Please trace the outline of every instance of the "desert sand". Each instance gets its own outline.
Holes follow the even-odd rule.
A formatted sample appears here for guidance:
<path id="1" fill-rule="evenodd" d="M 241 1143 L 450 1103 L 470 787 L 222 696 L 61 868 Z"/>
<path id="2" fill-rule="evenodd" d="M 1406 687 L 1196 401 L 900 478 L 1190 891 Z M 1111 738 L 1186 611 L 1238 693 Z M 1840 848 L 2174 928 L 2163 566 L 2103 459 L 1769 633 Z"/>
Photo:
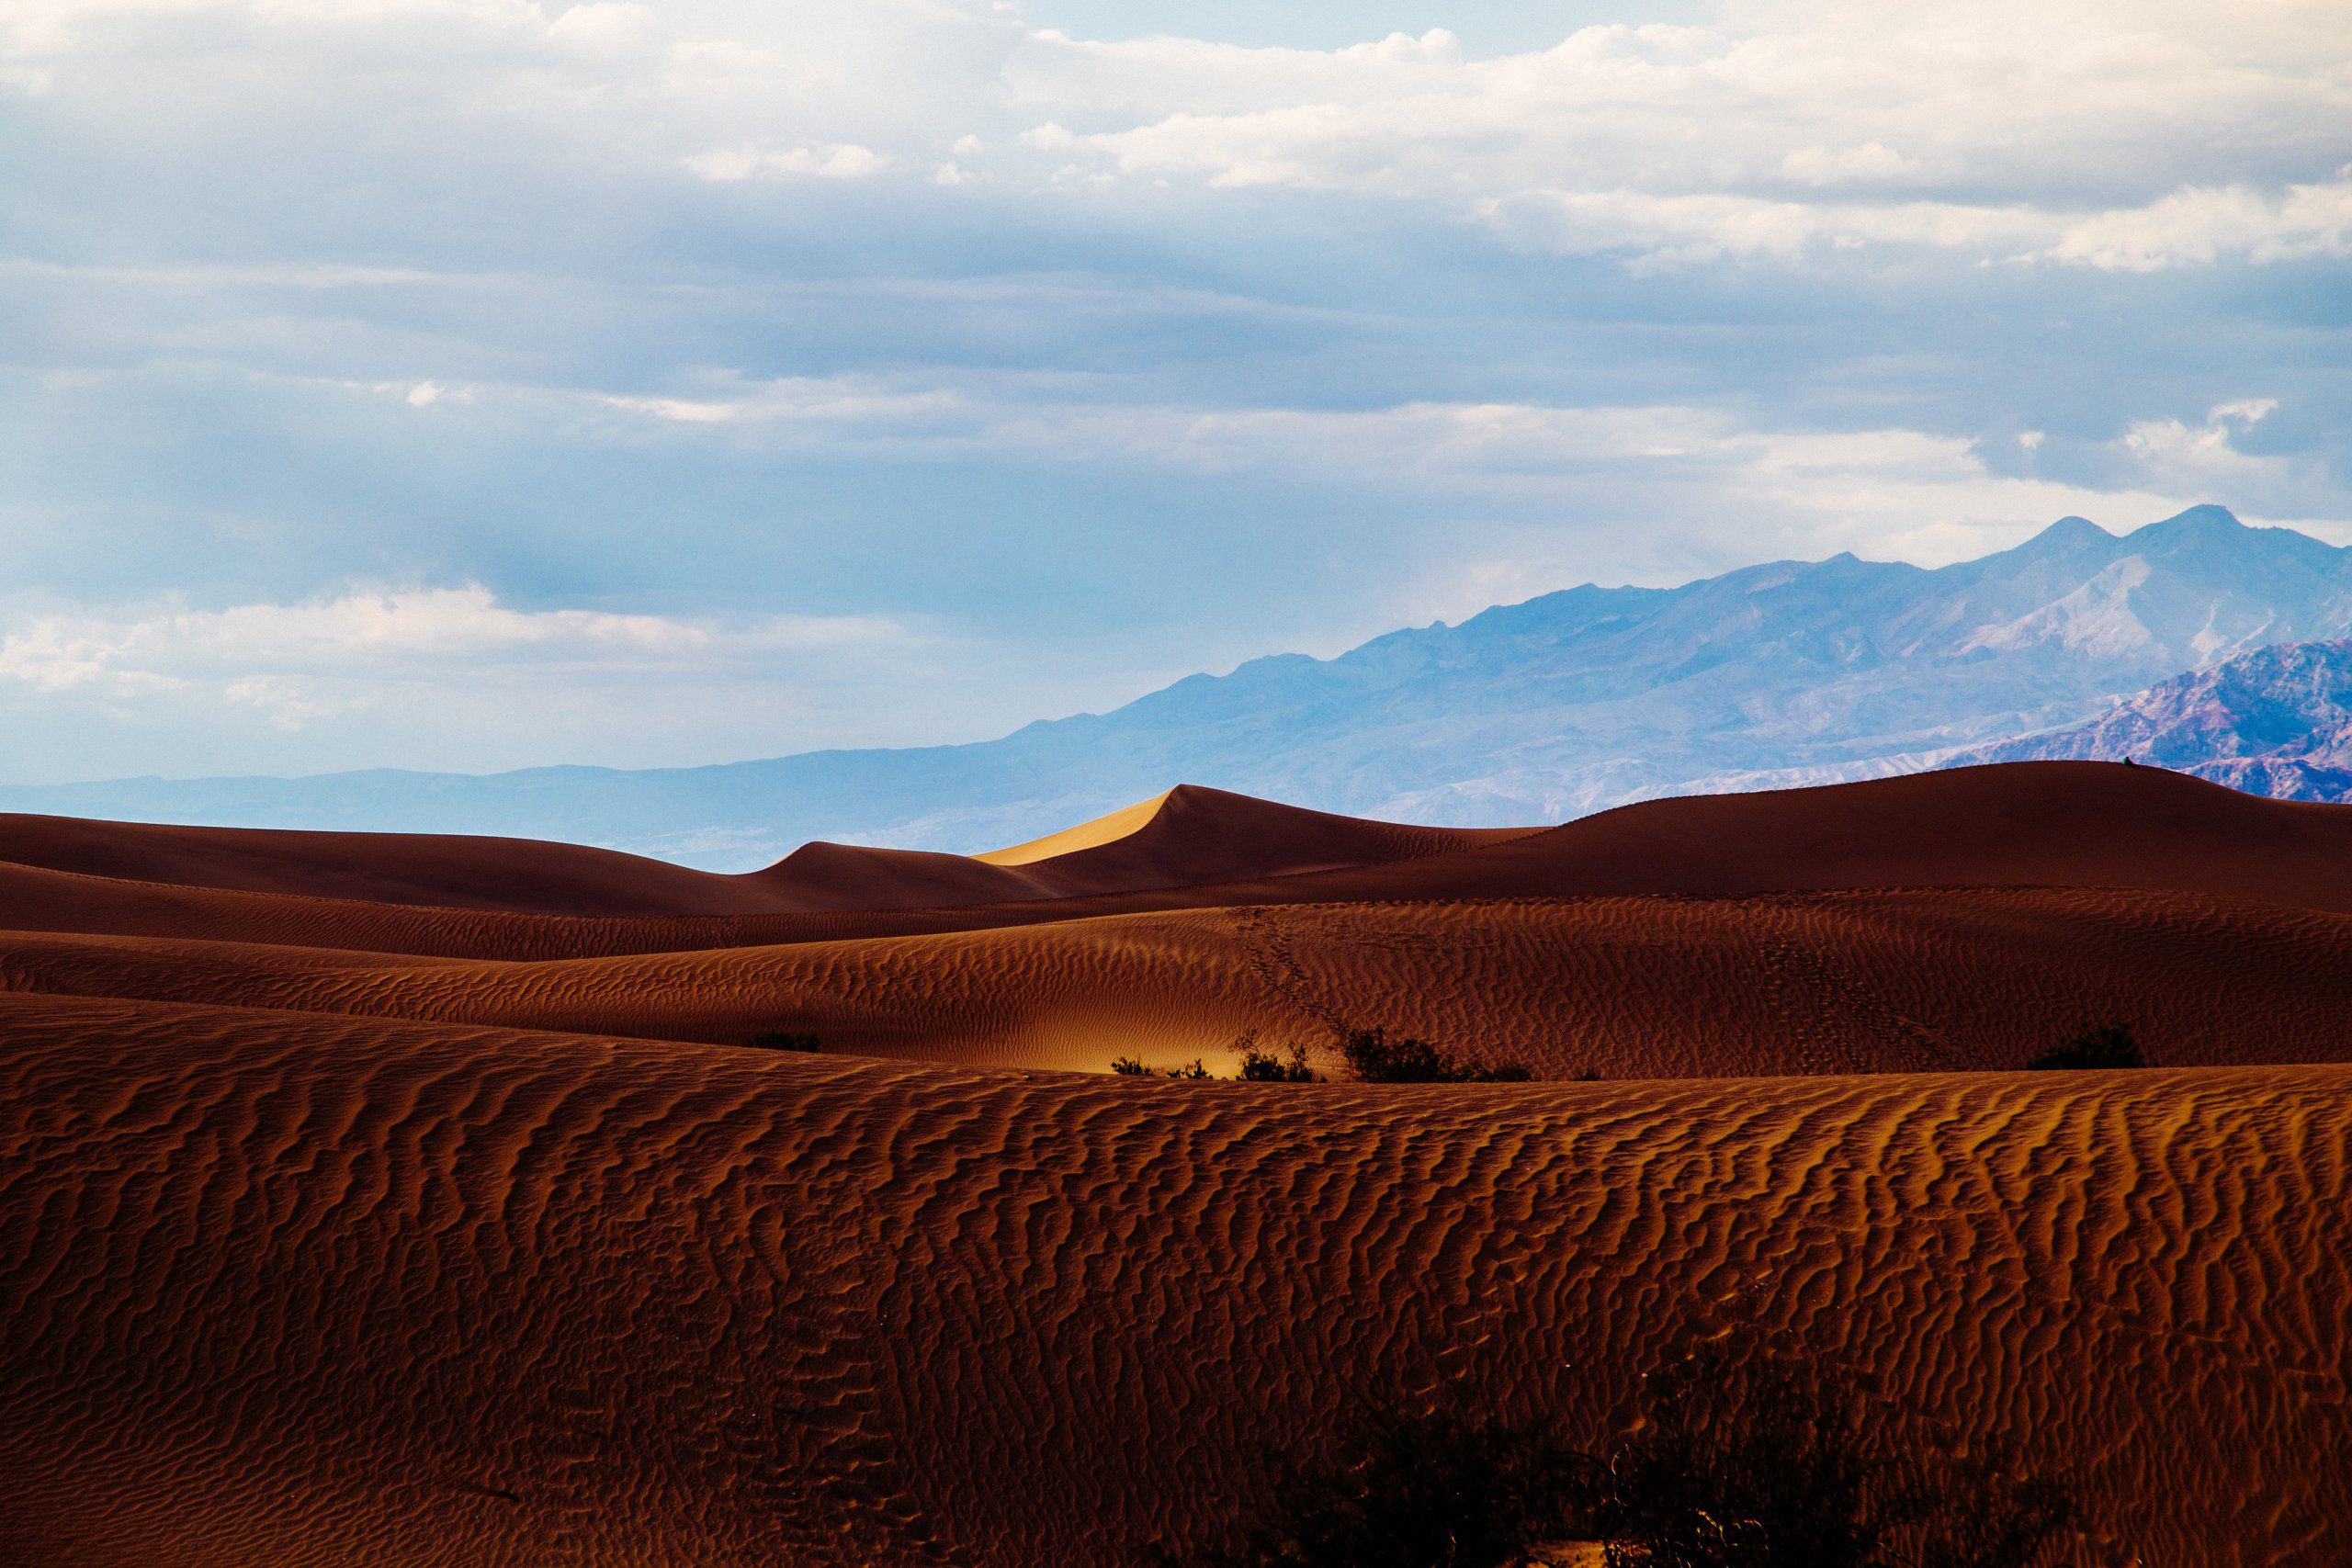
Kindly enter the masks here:
<path id="1" fill-rule="evenodd" d="M 1656 802 L 1554 829 L 1465 833 L 1355 822 L 1193 788 L 992 858 L 811 846 L 763 873 L 723 878 L 571 846 L 5 819 L 0 838 L 0 1562 L 112 1564 L 1114 1563 L 1213 1527 L 1247 1493 L 1250 1442 L 1312 1440 L 1348 1388 L 1458 1380 L 1510 1409 L 1543 1401 L 1591 1437 L 1625 1417 L 1638 1371 L 1696 1336 L 1761 1323 L 1878 1377 L 1891 1424 L 1949 1423 L 2076 1473 L 2094 1524 L 2069 1562 L 2328 1565 L 2351 1561 L 2351 1348 L 2352 919 L 2352 808 L 2270 803 L 2147 768 L 2024 763 L 1781 795 Z M 1502 1087 L 1182 1083 L 1103 1075 L 1113 1055 L 1224 1062 L 1242 1032 L 1318 1045 L 1337 1025 L 1381 1025 L 1525 1063 L 1547 1081 Z M 2156 1070 L 2004 1072 L 2090 1023 L 2133 1022 Z M 745 1048 L 764 1030 L 815 1032 L 819 1054 Z"/>

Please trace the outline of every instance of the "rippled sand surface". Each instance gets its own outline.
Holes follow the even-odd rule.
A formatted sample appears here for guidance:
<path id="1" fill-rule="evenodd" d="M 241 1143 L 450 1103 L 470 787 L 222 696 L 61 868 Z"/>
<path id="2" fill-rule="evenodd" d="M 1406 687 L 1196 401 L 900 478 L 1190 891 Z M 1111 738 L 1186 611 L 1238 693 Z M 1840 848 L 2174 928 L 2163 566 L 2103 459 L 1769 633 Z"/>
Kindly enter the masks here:
<path id="1" fill-rule="evenodd" d="M 2334 807 L 2282 815 L 2203 786 L 2159 797 L 2171 818 L 2033 827 L 2053 778 L 2098 803 L 2098 772 L 1976 771 L 1974 834 L 2075 840 L 2041 883 L 2018 851 L 1954 880 L 1949 827 L 1835 790 L 1776 798 L 1848 884 L 1706 886 L 1690 833 L 1648 826 L 1654 887 L 1623 847 L 1560 852 L 1551 832 L 1449 844 L 1337 828 L 1285 860 L 1274 807 L 1200 855 L 1237 875 L 1188 886 L 1175 834 L 1125 847 L 1118 867 L 1009 870 L 1126 887 L 982 905 L 727 912 L 676 880 L 659 912 L 551 912 L 425 846 L 305 844 L 277 891 L 237 842 L 199 841 L 152 880 L 20 860 L 1 867 L 0 1014 L 0 1562 L 42 1568 L 166 1564 L 1108 1564 L 1213 1526 L 1246 1487 L 1250 1444 L 1311 1437 L 1348 1390 L 1463 1379 L 1510 1408 L 1543 1401 L 1590 1437 L 1626 1416 L 1635 1374 L 1693 1337 L 1758 1324 L 1874 1375 L 1890 1424 L 1949 1423 L 2076 1473 L 2094 1520 L 2083 1563 L 2337 1565 L 2352 1561 L 2352 919 Z M 1077 1073 L 1118 1054 L 1212 1057 L 1242 1029 L 1313 1041 L 1333 1022 L 1380 1023 L 1601 1080 L 1472 1088 L 1194 1084 Z M 1996 1072 L 2083 1025 L 2134 1021 L 2161 1071 Z M 547 874 L 576 903 L 616 871 L 595 852 L 560 851 Z M 406 887 L 473 888 L 465 908 L 352 895 L 390 863 Z M 816 1055 L 729 1044 L 763 1027 L 817 1030 Z M 103 826 L 51 835 L 85 857 L 138 847 Z M 1194 798 L 1182 831 L 1216 840 L 1222 806 Z"/>

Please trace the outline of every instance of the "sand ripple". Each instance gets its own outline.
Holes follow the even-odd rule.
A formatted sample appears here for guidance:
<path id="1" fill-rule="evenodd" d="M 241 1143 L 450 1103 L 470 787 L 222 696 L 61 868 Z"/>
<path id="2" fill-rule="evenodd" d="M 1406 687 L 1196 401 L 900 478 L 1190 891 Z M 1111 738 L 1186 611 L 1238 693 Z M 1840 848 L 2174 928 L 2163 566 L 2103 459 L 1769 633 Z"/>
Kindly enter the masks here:
<path id="1" fill-rule="evenodd" d="M 1783 1325 L 1885 1377 L 1891 1418 L 1946 1417 L 2080 1467 L 2102 1523 L 2097 1561 L 2312 1565 L 2352 1562 L 2345 1372 L 2352 1326 L 2352 1069 L 2271 1067 L 2106 1075 L 1949 1075 L 1439 1090 L 1194 1086 L 803 1057 L 311 1015 L 13 994 L 0 998 L 0 1471 L 13 1478 L 0 1543 L 23 1563 L 1099 1563 L 1138 1537 L 1188 1526 L 1238 1484 L 1244 1445 L 1310 1428 L 1348 1383 L 1450 1373 L 1600 1423 L 1625 1404 L 1631 1371 L 1676 1338 L 1739 1317 Z"/>

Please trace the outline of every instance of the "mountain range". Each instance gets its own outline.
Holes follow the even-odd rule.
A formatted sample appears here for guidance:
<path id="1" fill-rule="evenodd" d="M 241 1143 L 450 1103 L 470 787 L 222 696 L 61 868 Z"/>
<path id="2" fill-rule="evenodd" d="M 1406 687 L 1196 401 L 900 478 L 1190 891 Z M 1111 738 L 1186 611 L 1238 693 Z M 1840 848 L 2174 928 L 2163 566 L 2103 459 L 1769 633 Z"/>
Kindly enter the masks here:
<path id="1" fill-rule="evenodd" d="M 2190 773 L 2274 798 L 2339 802 L 2352 795 L 2352 640 L 2337 639 L 2264 647 L 2189 672 L 2123 699 L 2086 724 L 1974 750 L 1955 761 L 1984 762 L 2043 760 L 2133 760 Z"/>
<path id="2" fill-rule="evenodd" d="M 1584 586 L 1377 638 L 1330 660 L 1283 654 L 1179 682 L 1114 711 L 1038 722 L 995 741 L 949 747 L 824 751 L 689 770 L 543 768 L 482 776 L 381 770 L 298 778 L 151 779 L 0 789 L 0 809 L 220 825 L 492 833 L 604 845 L 728 871 L 763 864 L 812 838 L 969 852 L 1041 834 L 1187 782 L 1358 816 L 1464 827 L 1555 821 L 1646 797 L 1876 777 L 1984 756 L 2109 755 L 2128 728 L 2252 690 L 2219 674 L 2275 644 L 2325 642 L 2352 633 L 2352 552 L 2288 529 L 2252 527 L 2208 504 L 2120 536 L 2070 516 L 2014 548 L 1936 570 L 1854 558 L 1771 562 L 1670 589 Z M 2233 782 L 2262 788 L 2268 765 L 2248 751 Z M 2263 710 L 2290 729 L 2302 710 L 2285 698 Z M 2344 688 L 2312 685 L 2313 723 Z M 2313 772 L 2290 780 L 2297 790 L 2333 788 Z M 2345 655 L 2302 654 L 2304 672 Z M 2002 742 L 2078 750 L 2001 751 Z"/>

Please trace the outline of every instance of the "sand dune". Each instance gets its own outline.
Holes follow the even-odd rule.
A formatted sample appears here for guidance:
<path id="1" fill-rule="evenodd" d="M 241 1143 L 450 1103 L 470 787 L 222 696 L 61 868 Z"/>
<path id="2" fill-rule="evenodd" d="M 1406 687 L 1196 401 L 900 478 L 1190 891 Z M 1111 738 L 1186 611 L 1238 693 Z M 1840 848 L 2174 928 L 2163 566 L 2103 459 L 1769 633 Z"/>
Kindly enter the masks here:
<path id="1" fill-rule="evenodd" d="M 1311 1433 L 1351 1382 L 1459 1375 L 1510 1406 L 1543 1398 L 1589 1431 L 1624 1412 L 1635 1368 L 1734 1317 L 1781 1325 L 1884 1375 L 1889 1421 L 1917 1415 L 2016 1438 L 2035 1461 L 2079 1466 L 2098 1527 L 2079 1562 L 2286 1565 L 2352 1560 L 2345 1368 L 2352 1363 L 2352 1072 L 2335 1066 L 2090 1075 L 1953 1075 L 1422 1090 L 1186 1085 L 989 1072 L 287 1014 L 13 996 L 1 998 L 0 1472 L 12 1478 L 0 1536 L 8 1562 L 52 1565 L 851 1563 L 1092 1564 L 1212 1522 L 1241 1485 L 1248 1442 Z"/>
<path id="2" fill-rule="evenodd" d="M 1312 811 L 1217 790 L 1185 784 L 1124 812 L 1017 849 L 982 857 L 995 863 L 1021 865 L 1041 891 L 1066 897 L 1222 885 L 1340 869 L 1382 867 L 1527 838 L 1538 829 L 1459 829 L 1383 823 Z"/>
<path id="3" fill-rule="evenodd" d="M 1453 855 L 1302 881 L 1303 897 L 1377 884 L 1378 896 L 1395 898 L 1640 893 L 1707 895 L 1852 887 L 1951 886 L 2065 886 L 2165 889 L 2352 912 L 2352 807 L 2267 800 L 2164 770 L 2101 762 L 2043 762 L 1959 769 L 1834 786 L 1649 801 Z"/>
<path id="4" fill-rule="evenodd" d="M 977 857 L 814 842 L 763 872 L 725 876 L 600 849 L 499 838 L 195 828 L 0 814 L 0 863 L 182 887 L 457 909 L 596 917 L 712 917 L 960 906 L 1177 887 L 1403 860 L 1506 839 L 1526 831 L 1432 829 L 1363 821 L 1185 785 L 1125 811 L 1023 847 Z"/>
<path id="5" fill-rule="evenodd" d="M 0 1563 L 35 1568 L 350 1564 L 1106 1564 L 1211 1525 L 1244 1485 L 1250 1443 L 1311 1435 L 1346 1387 L 1460 1375 L 1510 1407 L 1542 1398 L 1591 1434 L 1625 1415 L 1636 1371 L 1690 1337 L 1752 1318 L 1880 1374 L 1890 1422 L 1944 1420 L 2078 1471 L 2098 1529 L 2075 1562 L 2331 1568 L 2350 1560 L 2352 1066 L 2352 808 L 2262 802 L 2155 770 L 2037 763 L 1771 795 L 1659 802 L 1539 832 L 1464 834 L 1361 823 L 1192 788 L 994 858 L 811 845 L 762 874 L 721 878 L 569 846 L 0 820 Z M 1340 1024 L 1376 1024 L 1601 1082 L 1472 1087 L 1259 1086 L 1078 1076 L 1118 1055 L 1217 1060 L 1240 1032 L 1317 1042 Z M 2125 1021 L 2168 1071 L 1996 1073 L 2087 1025 Z M 819 1033 L 816 1055 L 727 1044 L 772 1028 Z"/>
<path id="6" fill-rule="evenodd" d="M 830 1051 L 1100 1072 L 1116 1055 L 1230 1065 L 1231 1043 L 1245 1031 L 1323 1047 L 1337 1025 L 1375 1025 L 1524 1062 L 1544 1077 L 1650 1077 L 2011 1067 L 2088 1026 L 2130 1021 L 2158 1062 L 2177 1066 L 2352 1060 L 2352 917 L 2194 897 L 2079 889 L 1859 891 L 1758 897 L 1245 907 L 1109 917 L 969 931 L 527 963 L 425 959 L 264 945 L 80 935 L 0 934 L 0 987 L 14 991 L 199 1003 L 732 1043 L 768 1029 L 815 1032 Z"/>
<path id="7" fill-rule="evenodd" d="M 637 916 L 755 912 L 775 907 L 743 879 L 717 876 L 617 852 L 578 846 L 493 838 L 195 828 L 0 814 L 0 861 L 13 865 L 175 886 L 465 909 Z"/>
<path id="8" fill-rule="evenodd" d="M 427 954 L 524 959 L 751 945 L 985 928 L 1185 908 L 1667 894 L 1715 895 L 1852 888 L 2067 886 L 2162 890 L 2352 913 L 2352 807 L 2262 800 L 2163 770 L 2054 761 L 2008 764 L 1825 788 L 1651 802 L 1544 830 L 1451 831 L 1353 821 L 1205 790 L 1173 790 L 1144 826 L 1096 846 L 1007 867 L 958 856 L 811 844 L 765 872 L 723 877 L 597 852 L 488 840 L 257 833 L 95 824 L 107 852 L 0 861 L 0 928 L 271 942 Z M 160 857 L 153 874 L 138 879 L 78 869 L 106 863 L 128 871 L 145 833 L 219 835 L 219 852 Z M 646 866 L 648 893 L 608 892 L 603 913 L 588 912 L 596 878 Z M 272 884 L 266 853 L 279 838 L 322 841 Z M 376 898 L 353 891 L 373 878 L 420 895 Z M 447 904 L 421 902 L 426 887 L 449 889 Z M 345 840 L 355 869 L 333 869 Z"/>
<path id="9" fill-rule="evenodd" d="M 1133 833 L 1152 820 L 1174 791 L 1169 791 L 1080 824 L 997 851 L 982 852 L 973 857 L 991 865 L 1009 866 L 1024 865 L 1105 844 Z"/>

